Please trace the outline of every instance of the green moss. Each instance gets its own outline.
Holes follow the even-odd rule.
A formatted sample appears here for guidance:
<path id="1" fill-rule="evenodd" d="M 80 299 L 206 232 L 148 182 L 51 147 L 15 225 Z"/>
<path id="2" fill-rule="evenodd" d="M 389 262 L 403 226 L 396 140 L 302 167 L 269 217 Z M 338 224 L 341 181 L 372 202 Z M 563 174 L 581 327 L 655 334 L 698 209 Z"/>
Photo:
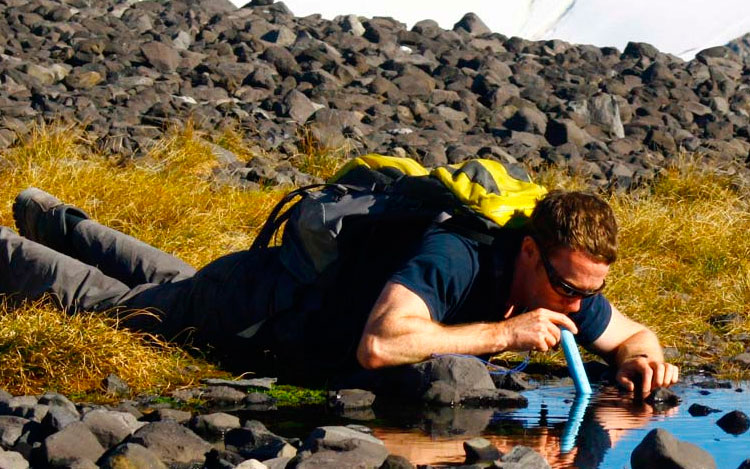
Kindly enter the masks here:
<path id="1" fill-rule="evenodd" d="M 312 389 L 305 388 L 289 385 L 275 385 L 266 393 L 275 398 L 279 407 L 294 407 L 306 405 L 321 405 L 325 403 L 326 399 L 326 394 L 324 390 Z"/>

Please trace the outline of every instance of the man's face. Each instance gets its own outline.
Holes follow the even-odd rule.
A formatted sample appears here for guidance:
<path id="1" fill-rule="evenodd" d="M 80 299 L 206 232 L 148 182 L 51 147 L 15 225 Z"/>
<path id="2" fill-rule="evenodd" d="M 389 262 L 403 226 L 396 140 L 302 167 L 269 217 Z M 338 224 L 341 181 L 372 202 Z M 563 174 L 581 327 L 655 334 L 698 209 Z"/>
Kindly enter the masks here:
<path id="1" fill-rule="evenodd" d="M 558 249 L 549 254 L 542 252 L 534 241 L 529 239 L 533 246 L 529 246 L 529 253 L 532 266 L 532 273 L 529 285 L 529 298 L 534 303 L 533 308 L 542 307 L 565 314 L 569 314 L 579 311 L 584 297 L 596 293 L 602 289 L 604 285 L 605 278 L 609 270 L 609 265 L 603 262 L 595 260 L 581 252 L 568 249 Z"/>

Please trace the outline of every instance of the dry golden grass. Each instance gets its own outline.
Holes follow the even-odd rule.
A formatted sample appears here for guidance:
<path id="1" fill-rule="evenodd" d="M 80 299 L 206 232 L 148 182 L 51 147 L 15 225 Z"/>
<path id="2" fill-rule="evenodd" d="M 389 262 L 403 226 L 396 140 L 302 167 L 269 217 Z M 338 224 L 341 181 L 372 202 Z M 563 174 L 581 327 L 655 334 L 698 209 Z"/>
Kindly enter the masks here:
<path id="1" fill-rule="evenodd" d="M 735 372 L 722 358 L 741 351 L 742 344 L 729 340 L 716 357 L 698 340 L 686 340 L 686 333 L 701 334 L 712 329 L 706 320 L 716 313 L 739 312 L 747 318 L 746 305 L 750 299 L 750 243 L 749 188 L 737 178 L 701 167 L 698 162 L 685 160 L 677 168 L 666 171 L 654 186 L 629 194 L 608 196 L 621 224 L 621 258 L 613 267 L 606 294 L 622 311 L 658 331 L 663 343 L 721 365 L 724 372 Z M 199 267 L 223 254 L 248 247 L 269 211 L 286 190 L 247 191 L 213 184 L 210 176 L 216 161 L 202 137 L 188 127 L 159 141 L 147 158 L 122 164 L 84 150 L 86 136 L 76 128 L 37 129 L 24 144 L 2 155 L 10 163 L 0 169 L 4 182 L 0 189 L 0 224 L 12 226 L 11 205 L 17 192 L 34 185 L 86 210 L 94 219 L 138 238 Z M 36 303 L 14 310 L 0 304 L 0 377 L 5 388 L 13 392 L 32 393 L 51 388 L 66 393 L 89 393 L 98 389 L 100 380 L 112 371 L 128 381 L 134 392 L 159 391 L 191 383 L 194 379 L 216 372 L 209 363 L 191 358 L 179 348 L 118 328 L 114 321 L 94 315 L 66 316 L 45 305 Z M 296 159 L 300 168 L 323 178 L 333 174 L 343 155 L 317 147 L 311 138 Z M 586 181 L 549 171 L 538 178 L 550 187 L 584 187 Z M 242 136 L 229 130 L 214 140 L 246 159 L 255 155 L 242 149 Z M 750 333 L 750 322 L 746 319 L 727 333 Z M 198 366 L 197 374 L 184 373 L 187 362 Z M 542 357 L 544 361 L 560 362 L 560 356 Z"/>
<path id="2" fill-rule="evenodd" d="M 140 239 L 199 267 L 226 253 L 248 247 L 270 209 L 282 194 L 282 190 L 246 191 L 212 184 L 210 176 L 215 160 L 208 145 L 189 127 L 158 142 L 146 158 L 123 164 L 88 152 L 84 135 L 78 128 L 41 128 L 34 131 L 25 143 L 3 155 L 9 163 L 1 171 L 4 183 L 0 188 L 0 225 L 13 226 L 11 204 L 16 194 L 28 186 L 36 186 L 82 208 L 96 220 Z M 115 321 L 88 315 L 67 317 L 46 304 L 37 303 L 14 311 L 3 304 L 0 308 L 0 375 L 4 387 L 10 391 L 28 393 L 51 389 L 67 393 L 95 392 L 103 378 L 113 371 L 129 383 L 134 392 L 155 391 L 191 383 L 197 377 L 184 373 L 185 362 L 198 365 L 204 376 L 216 373 L 211 364 L 192 359 L 181 349 L 126 330 L 117 330 Z"/>

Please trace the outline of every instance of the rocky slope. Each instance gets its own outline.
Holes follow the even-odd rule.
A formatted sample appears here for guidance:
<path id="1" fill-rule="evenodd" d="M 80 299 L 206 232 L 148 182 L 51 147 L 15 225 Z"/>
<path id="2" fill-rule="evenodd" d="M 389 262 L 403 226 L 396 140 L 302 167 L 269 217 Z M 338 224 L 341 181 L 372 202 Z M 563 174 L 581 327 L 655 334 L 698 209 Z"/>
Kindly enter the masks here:
<path id="1" fill-rule="evenodd" d="M 36 121 L 85 123 L 101 150 L 129 157 L 143 152 L 170 123 L 181 124 L 188 116 L 207 130 L 238 124 L 261 149 L 283 160 L 296 153 L 305 128 L 326 147 L 348 146 L 354 154 L 372 151 L 414 157 L 429 166 L 481 156 L 536 168 L 547 163 L 564 165 L 590 176 L 593 185 L 627 187 L 649 179 L 682 149 L 704 153 L 708 158 L 744 163 L 750 150 L 750 60 L 740 47 L 716 47 L 700 52 L 694 61 L 685 62 L 643 43 L 630 43 L 623 51 L 554 41 L 532 42 L 491 33 L 478 17 L 468 14 L 448 32 L 427 19 L 409 29 L 394 19 L 342 17 L 330 22 L 315 15 L 298 19 L 281 3 L 258 0 L 239 10 L 227 1 L 0 0 L 0 147 L 10 147 Z"/>

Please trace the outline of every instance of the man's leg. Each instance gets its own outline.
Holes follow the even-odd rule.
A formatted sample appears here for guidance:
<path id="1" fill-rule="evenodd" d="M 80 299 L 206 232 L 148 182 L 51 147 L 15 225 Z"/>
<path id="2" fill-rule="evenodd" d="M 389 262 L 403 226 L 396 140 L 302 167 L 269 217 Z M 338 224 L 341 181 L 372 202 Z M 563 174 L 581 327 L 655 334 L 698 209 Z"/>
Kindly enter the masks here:
<path id="1" fill-rule="evenodd" d="M 35 188 L 28 188 L 17 197 L 13 207 L 13 213 L 20 233 L 24 236 L 77 259 L 85 263 L 96 267 L 108 276 L 114 278 L 131 287 L 135 287 L 142 284 L 175 282 L 189 278 L 195 273 L 195 269 L 182 261 L 143 242 L 93 221 L 80 209 L 63 203 L 52 195 Z"/>
<path id="2" fill-rule="evenodd" d="M 49 294 L 56 299 L 64 310 L 72 312 L 79 309 L 86 310 L 112 306 L 131 289 L 125 284 L 107 276 L 97 269 L 45 246 L 20 236 L 7 227 L 0 227 L 0 293 L 17 297 L 22 300 L 39 298 L 45 294 Z"/>

